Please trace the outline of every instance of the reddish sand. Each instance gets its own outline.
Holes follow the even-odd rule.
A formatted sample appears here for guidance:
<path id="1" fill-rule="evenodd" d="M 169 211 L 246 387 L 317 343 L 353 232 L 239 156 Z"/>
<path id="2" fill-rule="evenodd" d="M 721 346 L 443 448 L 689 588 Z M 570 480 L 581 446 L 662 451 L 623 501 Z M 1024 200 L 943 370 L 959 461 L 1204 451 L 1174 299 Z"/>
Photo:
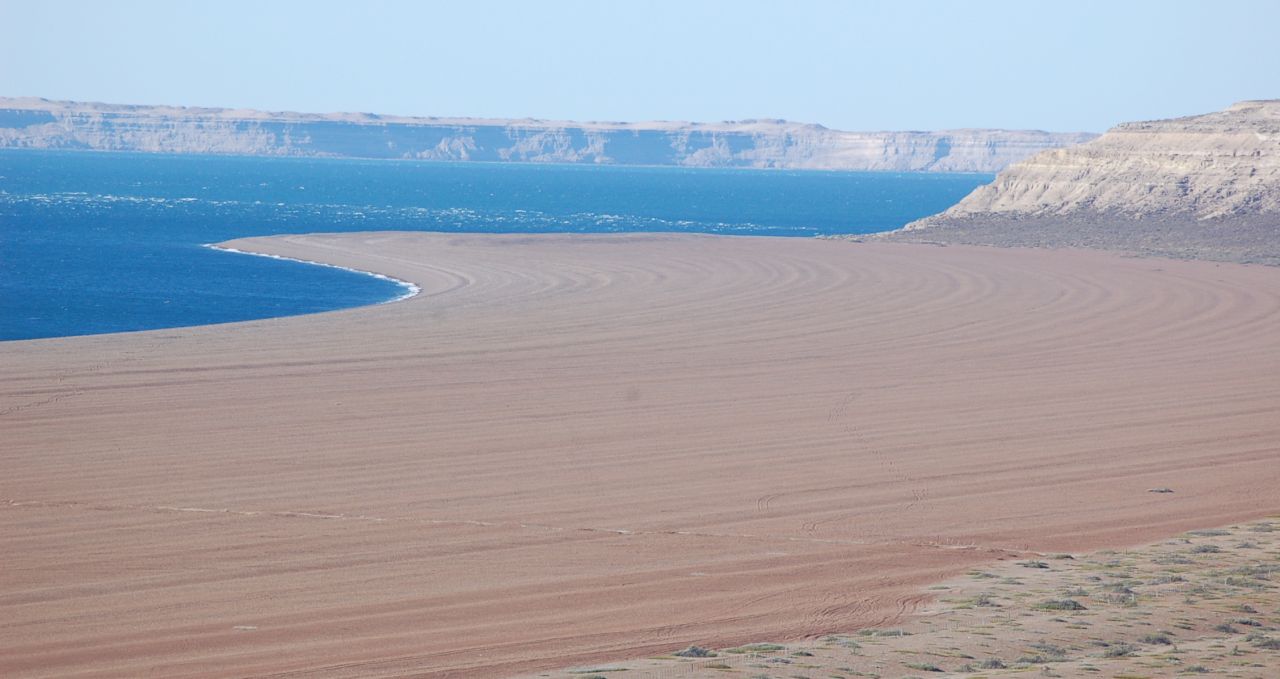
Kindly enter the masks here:
<path id="1" fill-rule="evenodd" d="M 382 272 L 422 284 L 423 294 L 405 302 L 305 317 L 155 332 L 0 344 L 0 676 L 495 676 L 706 645 L 787 639 L 889 623 L 914 609 L 926 584 L 1020 550 L 1065 551 L 1144 542 L 1196 526 L 1225 524 L 1280 510 L 1280 269 L 1124 258 L 1094 253 L 687 236 L 545 237 L 348 234 L 237 241 L 235 246 Z"/>

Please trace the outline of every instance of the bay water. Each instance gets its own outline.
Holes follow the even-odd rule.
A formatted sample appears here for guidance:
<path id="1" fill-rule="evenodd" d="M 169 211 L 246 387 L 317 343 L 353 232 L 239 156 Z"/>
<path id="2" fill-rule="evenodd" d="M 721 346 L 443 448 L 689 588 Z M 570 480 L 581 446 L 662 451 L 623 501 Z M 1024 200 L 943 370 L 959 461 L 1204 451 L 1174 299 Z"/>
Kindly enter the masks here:
<path id="1" fill-rule="evenodd" d="M 0 341 L 145 330 L 303 314 L 382 302 L 405 294 L 396 282 L 333 268 L 219 252 L 203 245 L 239 237 L 293 233 L 389 230 L 544 233 L 691 232 L 746 236 L 795 236 L 866 233 L 897 228 L 917 218 L 944 210 L 976 187 L 992 180 L 991 175 L 693 169 L 662 167 L 457 163 L 338 159 L 308 159 L 21 150 L 0 150 Z"/>

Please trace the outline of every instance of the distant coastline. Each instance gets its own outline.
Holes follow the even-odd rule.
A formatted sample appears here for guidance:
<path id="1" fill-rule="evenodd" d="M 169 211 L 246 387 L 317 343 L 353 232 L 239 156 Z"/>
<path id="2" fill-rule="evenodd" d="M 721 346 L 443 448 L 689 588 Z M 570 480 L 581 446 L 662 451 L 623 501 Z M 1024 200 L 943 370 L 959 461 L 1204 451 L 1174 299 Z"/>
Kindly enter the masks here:
<path id="1" fill-rule="evenodd" d="M 0 97 L 0 147 L 157 153 L 424 160 L 517 163 L 553 163 L 720 168 L 913 172 L 993 173 L 1044 150 L 1072 146 L 1096 138 L 1094 133 L 983 129 L 851 132 L 777 119 L 757 119 L 711 123 L 658 121 L 636 123 L 388 116 L 366 113 L 318 114 L 231 109 L 125 105 Z"/>

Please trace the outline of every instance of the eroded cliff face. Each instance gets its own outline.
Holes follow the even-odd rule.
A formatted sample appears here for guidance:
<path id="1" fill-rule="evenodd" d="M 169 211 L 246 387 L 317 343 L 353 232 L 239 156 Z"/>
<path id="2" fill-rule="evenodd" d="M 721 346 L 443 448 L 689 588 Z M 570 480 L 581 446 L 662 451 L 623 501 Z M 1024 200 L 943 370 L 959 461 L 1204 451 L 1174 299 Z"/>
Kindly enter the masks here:
<path id="1" fill-rule="evenodd" d="M 1001 172 L 994 182 L 978 189 L 948 211 L 910 224 L 892 238 L 1007 245 L 1057 245 L 1086 246 L 1184 256 L 1200 256 L 1280 263 L 1280 100 L 1239 102 L 1224 111 L 1184 118 L 1122 124 L 1087 144 L 1040 153 Z"/>
<path id="2" fill-rule="evenodd" d="M 123 151 L 512 162 L 539 162 L 888 171 L 994 172 L 1042 150 L 1082 143 L 1096 136 L 1088 133 L 1051 133 L 1039 131 L 957 130 L 930 132 L 847 132 L 775 119 L 717 123 L 580 123 L 548 121 L 394 117 L 369 114 L 324 114 L 274 113 L 245 110 L 131 106 L 0 98 L 0 147 Z"/>

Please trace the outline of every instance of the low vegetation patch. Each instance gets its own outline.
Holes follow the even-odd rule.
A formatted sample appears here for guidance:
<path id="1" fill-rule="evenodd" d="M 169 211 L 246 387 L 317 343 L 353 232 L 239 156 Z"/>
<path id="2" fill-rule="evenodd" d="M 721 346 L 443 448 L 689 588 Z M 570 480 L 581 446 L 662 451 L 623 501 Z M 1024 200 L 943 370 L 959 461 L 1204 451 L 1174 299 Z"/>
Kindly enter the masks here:
<path id="1" fill-rule="evenodd" d="M 833 679 L 952 676 L 992 679 L 1003 676 L 1085 677 L 1158 679 L 1202 675 L 1248 678 L 1280 677 L 1280 530 L 1279 519 L 1226 529 L 1205 529 L 1135 550 L 1075 555 L 1074 559 L 1052 560 L 1052 568 L 1038 566 L 1048 561 L 1009 561 L 921 591 L 939 593 L 923 616 L 894 619 L 894 627 L 864 629 L 791 644 L 762 643 L 715 651 L 694 645 L 669 657 L 650 659 L 644 667 L 628 664 L 630 671 L 609 677 L 712 679 L 731 677 L 770 679 Z M 1248 532 L 1250 546 L 1215 545 L 1202 541 Z M 583 674 L 545 674 L 537 679 L 582 679 Z M 607 670 L 597 667 L 590 675 L 603 677 Z"/>
<path id="2" fill-rule="evenodd" d="M 752 653 L 770 653 L 785 650 L 786 647 L 782 645 L 769 643 L 754 643 L 724 650 L 727 653 L 741 654 Z"/>
<path id="3" fill-rule="evenodd" d="M 1132 655 L 1136 652 L 1136 648 L 1126 643 L 1118 643 L 1108 646 L 1104 651 L 1103 656 L 1109 658 L 1127 657 Z"/>
<path id="4" fill-rule="evenodd" d="M 1251 634 L 1247 639 L 1257 648 L 1269 650 L 1280 650 L 1280 639 L 1275 638 L 1259 634 Z"/>
<path id="5" fill-rule="evenodd" d="M 908 636 L 911 634 L 900 629 L 881 629 L 870 628 L 859 630 L 858 634 L 861 636 L 882 637 L 895 637 Z"/>
<path id="6" fill-rule="evenodd" d="M 1040 610 L 1067 611 L 1082 611 L 1087 609 L 1084 605 L 1073 599 L 1066 598 L 1064 599 L 1051 599 L 1043 601 L 1033 607 Z"/>

